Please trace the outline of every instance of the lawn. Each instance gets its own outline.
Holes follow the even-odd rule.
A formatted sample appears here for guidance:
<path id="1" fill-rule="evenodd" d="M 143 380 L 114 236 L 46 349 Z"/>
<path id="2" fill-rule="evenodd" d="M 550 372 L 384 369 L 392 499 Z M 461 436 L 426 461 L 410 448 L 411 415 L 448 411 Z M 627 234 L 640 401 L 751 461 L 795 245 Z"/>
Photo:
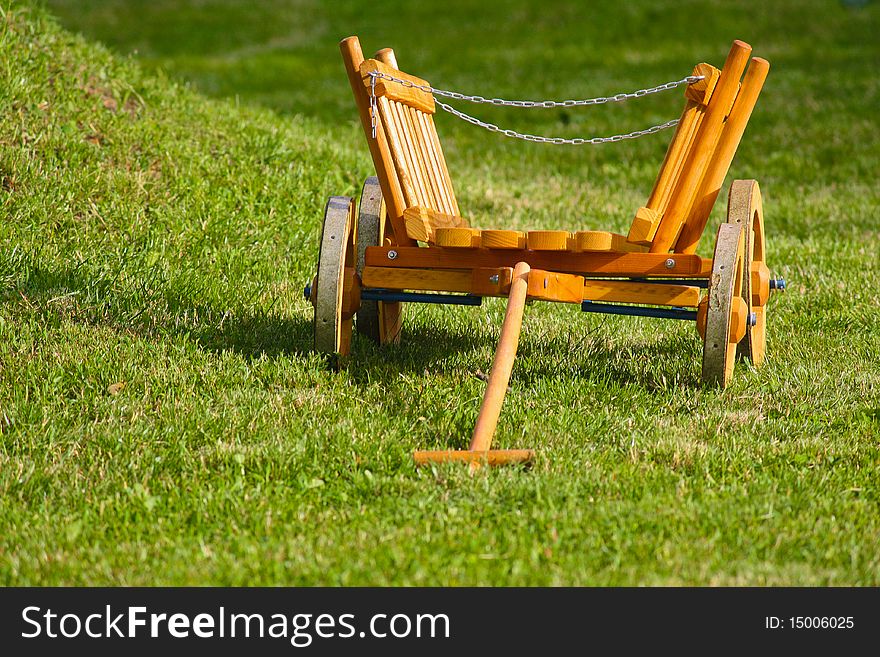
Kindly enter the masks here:
<path id="1" fill-rule="evenodd" d="M 857 8 L 833 1 L 755 3 L 644 1 L 624 3 L 481 2 L 409 3 L 172 1 L 3 3 L 0 26 L 0 584 L 557 585 L 880 585 L 880 144 L 876 114 L 880 101 L 880 2 Z M 408 307 L 401 346 L 383 349 L 356 339 L 349 368 L 336 374 L 311 350 L 312 310 L 301 291 L 314 272 L 323 205 L 328 194 L 355 194 L 372 169 L 336 44 L 357 32 L 368 52 L 393 45 L 403 68 L 443 87 L 491 96 L 549 98 L 605 95 L 681 78 L 700 60 L 720 65 L 733 38 L 746 39 L 773 67 L 728 179 L 757 177 L 764 191 L 770 268 L 790 285 L 770 300 L 768 359 L 760 371 L 739 363 L 732 386 L 723 392 L 700 388 L 700 340 L 689 323 L 580 314 L 574 307 L 538 303 L 529 308 L 496 444 L 538 451 L 533 469 L 483 469 L 474 478 L 457 466 L 415 469 L 411 450 L 466 446 L 504 312 L 503 301 L 488 301 L 481 309 Z M 443 115 L 437 120 L 461 206 L 478 226 L 624 230 L 647 197 L 671 132 L 614 145 L 573 147 L 526 144 L 481 131 Z M 629 131 L 678 116 L 682 103 L 679 91 L 614 106 L 560 111 L 475 110 L 481 117 L 523 131 L 574 137 Z M 724 218 L 721 197 L 706 235 Z M 710 256 L 713 239 L 706 237 L 699 253 Z"/>

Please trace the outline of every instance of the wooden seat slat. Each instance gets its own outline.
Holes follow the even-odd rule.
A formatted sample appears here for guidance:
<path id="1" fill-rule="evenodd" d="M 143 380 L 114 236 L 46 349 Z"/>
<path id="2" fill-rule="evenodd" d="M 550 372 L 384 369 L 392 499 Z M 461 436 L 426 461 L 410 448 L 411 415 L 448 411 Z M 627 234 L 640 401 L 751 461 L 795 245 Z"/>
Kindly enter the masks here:
<path id="1" fill-rule="evenodd" d="M 450 201 L 450 205 L 449 209 L 451 214 L 459 215 L 460 211 L 454 189 L 442 149 L 432 116 L 428 114 L 420 114 L 420 120 L 426 124 L 429 136 L 433 144 L 433 151 L 437 157 L 440 175 Z"/>
<path id="2" fill-rule="evenodd" d="M 430 148 L 426 141 L 421 124 L 417 119 L 418 110 L 409 107 L 405 107 L 408 123 L 420 155 L 420 164 L 425 176 L 425 183 L 433 203 L 432 207 L 436 207 L 442 212 L 448 212 L 448 207 L 443 195 L 443 191 L 436 173 L 431 155 Z"/>

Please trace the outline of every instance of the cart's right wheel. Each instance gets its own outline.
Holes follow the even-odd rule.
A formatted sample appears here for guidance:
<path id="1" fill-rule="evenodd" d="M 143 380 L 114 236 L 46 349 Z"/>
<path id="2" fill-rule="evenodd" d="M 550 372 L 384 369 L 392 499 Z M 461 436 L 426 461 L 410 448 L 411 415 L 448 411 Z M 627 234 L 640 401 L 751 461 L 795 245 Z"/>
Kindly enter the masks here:
<path id="1" fill-rule="evenodd" d="M 357 274 L 362 277 L 365 262 L 365 251 L 368 246 L 380 246 L 384 244 L 386 209 L 378 180 L 374 175 L 366 179 L 363 188 L 359 208 L 357 232 Z M 395 344 L 399 343 L 402 321 L 402 304 L 398 302 L 365 301 L 361 304 L 356 316 L 356 325 L 357 331 L 377 344 Z"/>
<path id="2" fill-rule="evenodd" d="M 698 312 L 698 329 L 704 337 L 702 379 L 704 384 L 723 388 L 727 386 L 731 379 L 735 362 L 736 347 L 746 333 L 748 307 L 742 296 L 742 286 L 744 266 L 744 229 L 740 224 L 724 223 L 719 227 L 713 259 L 712 270 L 707 297 L 703 301 Z"/>
<path id="3" fill-rule="evenodd" d="M 742 295 L 749 307 L 752 319 L 749 323 L 745 339 L 741 341 L 737 347 L 737 355 L 751 361 L 755 367 L 760 367 L 764 359 L 766 348 L 766 316 L 765 307 L 770 294 L 770 273 L 765 261 L 765 243 L 762 198 L 758 183 L 754 180 L 735 180 L 731 185 L 728 199 L 727 222 L 743 225 L 745 229 L 744 238 L 745 267 L 743 272 Z"/>

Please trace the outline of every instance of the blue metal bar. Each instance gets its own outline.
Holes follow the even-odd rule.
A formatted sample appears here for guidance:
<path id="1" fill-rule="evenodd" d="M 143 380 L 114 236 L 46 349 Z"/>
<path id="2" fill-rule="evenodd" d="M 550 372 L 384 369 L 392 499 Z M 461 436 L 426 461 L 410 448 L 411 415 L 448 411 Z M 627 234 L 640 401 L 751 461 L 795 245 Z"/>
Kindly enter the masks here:
<path id="1" fill-rule="evenodd" d="M 657 279 L 635 278 L 628 279 L 623 279 L 633 282 L 653 284 L 687 285 L 702 288 L 708 288 L 708 279 Z"/>
<path id="2" fill-rule="evenodd" d="M 361 300 L 392 302 L 423 303 L 454 305 L 479 306 L 482 304 L 482 297 L 474 295 L 428 293 L 417 293 L 380 289 L 361 289 Z"/>
<path id="3" fill-rule="evenodd" d="M 581 305 L 581 310 L 585 312 L 592 312 L 630 316 L 635 316 L 695 321 L 697 316 L 697 310 L 687 310 L 679 308 L 660 308 L 622 305 L 607 303 L 600 303 L 589 301 L 583 301 Z"/>

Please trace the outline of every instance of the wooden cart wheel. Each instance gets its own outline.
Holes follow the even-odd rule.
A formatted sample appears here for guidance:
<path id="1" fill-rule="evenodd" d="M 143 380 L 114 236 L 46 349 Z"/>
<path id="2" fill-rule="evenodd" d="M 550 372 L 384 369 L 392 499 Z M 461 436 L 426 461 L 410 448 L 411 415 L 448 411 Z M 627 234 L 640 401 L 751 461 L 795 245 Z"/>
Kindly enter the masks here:
<path id="1" fill-rule="evenodd" d="M 354 216 L 355 206 L 352 198 L 341 196 L 329 197 L 325 210 L 318 265 L 318 272 L 313 285 L 314 321 L 314 345 L 316 350 L 336 357 L 346 357 L 350 350 L 353 314 L 359 300 L 359 291 L 354 267 L 356 255 L 354 244 L 355 235 Z"/>
<path id="2" fill-rule="evenodd" d="M 731 186 L 728 199 L 727 222 L 745 226 L 744 242 L 745 264 L 742 286 L 742 295 L 748 306 L 753 320 L 748 323 L 745 339 L 737 345 L 737 355 L 748 359 L 758 368 L 764 360 L 766 345 L 766 322 L 765 307 L 770 294 L 770 273 L 765 261 L 765 243 L 762 198 L 758 182 L 754 180 L 734 180 Z"/>
<path id="3" fill-rule="evenodd" d="M 720 226 L 717 237 L 708 292 L 698 312 L 698 328 L 704 336 L 702 374 L 703 384 L 725 388 L 731 379 L 735 360 L 736 346 L 745 336 L 748 308 L 742 296 L 742 287 L 744 264 L 744 230 L 740 225 L 724 223 Z"/>
<path id="4" fill-rule="evenodd" d="M 361 275 L 365 265 L 365 251 L 368 246 L 381 246 L 384 241 L 386 209 L 377 177 L 372 176 L 367 178 L 364 184 L 360 202 L 357 225 L 357 274 Z M 402 304 L 398 302 L 391 303 L 372 301 L 362 301 L 356 316 L 356 326 L 358 333 L 378 344 L 395 344 L 399 342 L 402 319 Z"/>

